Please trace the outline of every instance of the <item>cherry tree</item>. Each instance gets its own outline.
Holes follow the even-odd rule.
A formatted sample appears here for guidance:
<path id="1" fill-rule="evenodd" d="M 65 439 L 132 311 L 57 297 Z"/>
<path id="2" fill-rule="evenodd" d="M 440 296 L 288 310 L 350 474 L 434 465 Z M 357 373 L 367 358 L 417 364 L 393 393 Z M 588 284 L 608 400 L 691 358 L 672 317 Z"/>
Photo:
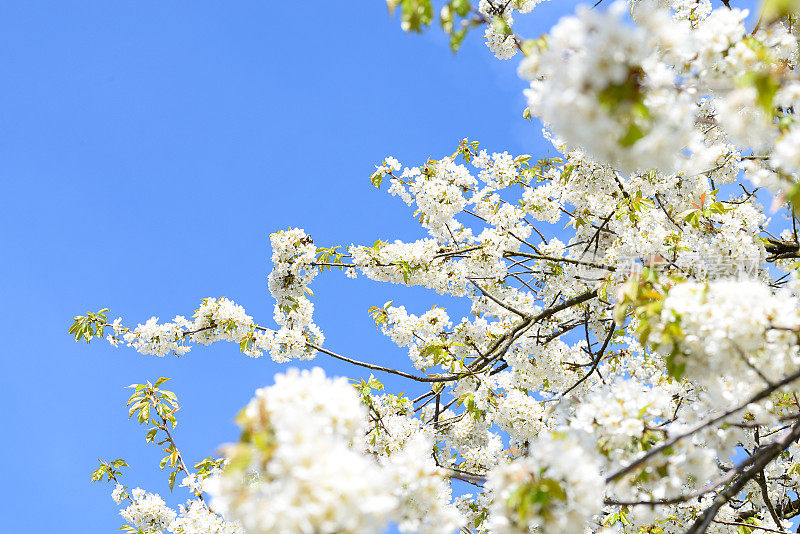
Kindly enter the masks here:
<path id="1" fill-rule="evenodd" d="M 719 533 L 788 532 L 800 510 L 800 293 L 797 207 L 800 202 L 800 78 L 798 74 L 798 0 L 768 0 L 753 25 L 733 1 L 715 7 L 709 0 L 644 0 L 583 7 L 561 19 L 545 36 L 531 40 L 515 33 L 514 19 L 533 13 L 541 0 L 387 0 L 404 31 L 422 32 L 438 21 L 455 51 L 471 33 L 480 32 L 498 60 L 519 59 L 518 75 L 527 80 L 525 119 L 540 118 L 559 158 L 488 152 L 466 138 L 448 154 L 423 155 L 408 164 L 387 156 L 367 180 L 407 204 L 425 236 L 411 242 L 381 241 L 366 245 L 319 243 L 297 227 L 271 234 L 272 270 L 267 284 L 275 303 L 273 320 L 255 319 L 229 298 L 205 297 L 190 316 L 135 325 L 109 317 L 107 309 L 75 318 L 70 332 L 78 340 L 100 339 L 158 357 L 182 356 L 199 346 L 227 340 L 250 358 L 268 357 L 290 367 L 251 399 L 237 417 L 241 439 L 221 448 L 221 455 L 188 465 L 172 434 L 180 401 L 162 379 L 132 386 L 128 412 L 147 428 L 146 440 L 161 445 L 170 485 L 186 487 L 190 500 L 175 511 L 158 495 L 124 485 L 125 460 L 101 462 L 91 479 L 114 482 L 113 494 L 129 533 L 378 533 L 394 523 L 402 533 Z M 391 301 L 368 310 L 378 330 L 409 355 L 407 364 L 393 369 L 348 355 L 359 347 L 329 347 L 314 320 L 313 279 L 336 272 L 381 283 L 420 287 L 466 301 L 470 313 L 459 318 L 438 305 L 418 315 Z M 329 376 L 320 368 L 298 372 L 291 361 L 338 359 L 373 374 L 355 382 Z M 391 374 L 425 388 L 415 399 L 384 390 L 381 378 Z"/>

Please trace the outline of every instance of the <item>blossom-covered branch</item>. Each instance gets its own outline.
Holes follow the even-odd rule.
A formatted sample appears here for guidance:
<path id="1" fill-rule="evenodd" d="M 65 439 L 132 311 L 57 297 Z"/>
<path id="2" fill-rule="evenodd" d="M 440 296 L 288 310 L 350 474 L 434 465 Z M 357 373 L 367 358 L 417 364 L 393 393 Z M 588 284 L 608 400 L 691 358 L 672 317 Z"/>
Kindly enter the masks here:
<path id="1" fill-rule="evenodd" d="M 303 229 L 291 228 L 270 235 L 273 268 L 267 283 L 275 305 L 272 325 L 260 324 L 228 298 L 205 298 L 192 316 L 161 323 L 154 317 L 134 327 L 107 318 L 108 309 L 75 317 L 69 332 L 78 340 L 101 338 L 151 356 L 186 355 L 194 346 L 229 340 L 251 358 L 267 353 L 278 363 L 323 355 L 412 382 L 416 399 L 390 393 L 372 374 L 350 384 L 322 372 L 289 370 L 256 394 L 238 418 L 241 438 L 192 473 L 174 442 L 174 399 L 155 384 L 136 386 L 133 413 L 161 437 L 173 475 L 182 472 L 195 497 L 180 514 L 144 490 L 115 489 L 115 498 L 130 504 L 124 518 L 143 532 L 333 533 L 380 532 L 392 521 L 403 532 L 476 532 L 493 534 L 783 532 L 800 512 L 800 403 L 796 394 L 800 370 L 800 251 L 796 208 L 800 203 L 800 90 L 796 2 L 768 2 L 758 27 L 746 29 L 747 12 L 728 5 L 714 9 L 708 0 L 646 0 L 577 9 L 538 40 L 527 40 L 512 31 L 513 18 L 533 10 L 539 1 L 441 2 L 440 23 L 456 49 L 470 28 L 483 27 L 489 48 L 502 59 L 524 51 L 518 74 L 528 81 L 526 118 L 539 117 L 557 158 L 484 151 L 476 141 L 462 140 L 453 152 L 407 167 L 391 156 L 380 162 L 368 181 L 406 204 L 421 228 L 419 237 L 410 241 L 376 239 L 372 244 L 317 244 Z M 386 365 L 333 352 L 315 321 L 312 282 L 339 273 L 379 283 L 421 287 L 464 303 L 469 312 L 454 317 L 452 308 L 411 309 L 409 302 L 390 301 L 367 310 L 377 329 L 409 357 L 401 364 Z M 390 0 L 407 31 L 421 31 L 433 21 L 433 1 Z M 226 526 L 194 530 L 182 525 L 197 513 Z M 102 463 L 97 477 L 117 482 L 123 463 Z M 463 493 L 451 480 L 466 482 L 475 493 Z"/>

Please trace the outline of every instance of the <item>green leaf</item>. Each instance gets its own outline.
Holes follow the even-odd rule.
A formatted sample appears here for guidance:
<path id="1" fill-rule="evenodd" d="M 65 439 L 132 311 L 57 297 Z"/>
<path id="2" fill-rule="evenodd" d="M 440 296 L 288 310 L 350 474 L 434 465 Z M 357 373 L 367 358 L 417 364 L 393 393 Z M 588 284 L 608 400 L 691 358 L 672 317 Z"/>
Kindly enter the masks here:
<path id="1" fill-rule="evenodd" d="M 769 23 L 785 16 L 795 14 L 800 10 L 800 0 L 765 0 L 763 4 L 763 18 L 765 23 Z"/>
<path id="2" fill-rule="evenodd" d="M 145 404 L 145 406 L 140 410 L 139 414 L 138 419 L 140 423 L 144 423 L 149 421 L 150 413 L 150 406 L 149 404 Z"/>
<path id="3" fill-rule="evenodd" d="M 643 131 L 635 122 L 631 121 L 625 134 L 625 135 L 618 140 L 619 145 L 626 148 L 631 146 L 634 144 L 645 135 Z"/>
<path id="4" fill-rule="evenodd" d="M 370 181 L 373 186 L 379 189 L 381 186 L 385 173 L 381 171 L 375 171 L 370 177 Z"/>
<path id="5" fill-rule="evenodd" d="M 129 411 L 129 419 L 137 410 L 141 409 L 142 406 L 146 405 L 146 401 L 142 400 L 141 400 L 130 406 Z"/>
<path id="6" fill-rule="evenodd" d="M 681 380 L 685 374 L 686 368 L 686 363 L 682 362 L 680 363 L 676 362 L 677 354 L 673 353 L 666 358 L 666 362 L 667 368 L 669 375 L 677 380 Z"/>
<path id="7" fill-rule="evenodd" d="M 450 38 L 449 45 L 453 53 L 456 53 L 460 48 L 466 35 L 468 30 L 466 28 L 462 28 L 450 34 Z"/>
<path id="8" fill-rule="evenodd" d="M 453 0 L 450 4 L 452 8 L 459 16 L 464 17 L 468 14 L 471 9 L 471 6 L 469 0 Z"/>
<path id="9" fill-rule="evenodd" d="M 575 165 L 570 163 L 565 167 L 563 169 L 560 177 L 561 181 L 566 182 L 568 181 L 575 167 Z"/>
<path id="10" fill-rule="evenodd" d="M 103 476 L 106 472 L 107 470 L 107 466 L 103 465 L 102 465 L 93 472 L 92 473 L 90 479 L 91 482 L 95 482 L 101 480 Z"/>
<path id="11" fill-rule="evenodd" d="M 433 18 L 433 8 L 430 0 L 401 0 L 401 26 L 404 31 L 414 31 L 418 33 L 422 32 L 423 28 L 428 26 L 431 22 Z"/>

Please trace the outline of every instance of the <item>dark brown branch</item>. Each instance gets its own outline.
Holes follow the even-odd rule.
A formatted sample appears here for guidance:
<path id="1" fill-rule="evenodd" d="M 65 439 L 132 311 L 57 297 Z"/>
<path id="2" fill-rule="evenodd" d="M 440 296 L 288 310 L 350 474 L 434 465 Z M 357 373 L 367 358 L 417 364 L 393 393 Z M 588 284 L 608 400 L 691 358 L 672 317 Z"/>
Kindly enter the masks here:
<path id="1" fill-rule="evenodd" d="M 704 534 L 716 516 L 720 508 L 726 504 L 740 492 L 748 482 L 758 475 L 762 470 L 784 450 L 800 437 L 800 422 L 795 424 L 787 435 L 762 449 L 752 467 L 741 475 L 723 491 L 716 496 L 712 504 L 703 512 L 686 532 L 686 534 Z"/>
<path id="2" fill-rule="evenodd" d="M 643 463 L 672 446 L 681 440 L 692 435 L 701 430 L 719 422 L 731 415 L 740 411 L 745 408 L 750 404 L 762 400 L 767 397 L 776 390 L 800 378 L 800 371 L 796 371 L 778 382 L 754 395 L 738 406 L 729 410 L 698 425 L 687 431 L 667 440 L 660 445 L 651 449 L 645 454 L 626 466 L 613 473 L 606 478 L 606 482 L 611 482 L 621 477 L 630 472 Z"/>

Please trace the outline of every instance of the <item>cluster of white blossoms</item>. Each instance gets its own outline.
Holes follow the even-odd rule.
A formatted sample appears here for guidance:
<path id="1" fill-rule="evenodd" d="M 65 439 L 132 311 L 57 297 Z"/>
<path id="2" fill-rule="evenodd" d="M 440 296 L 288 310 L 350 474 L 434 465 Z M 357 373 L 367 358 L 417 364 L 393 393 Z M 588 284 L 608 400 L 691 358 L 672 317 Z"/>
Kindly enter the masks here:
<path id="1" fill-rule="evenodd" d="M 617 2 L 605 12 L 581 8 L 576 16 L 562 19 L 520 65 L 520 75 L 533 81 L 527 93 L 529 106 L 570 148 L 580 148 L 593 158 L 626 173 L 642 169 L 656 169 L 668 172 L 695 169 L 709 147 L 706 128 L 720 126 L 727 140 L 742 149 L 770 155 L 742 162 L 757 185 L 767 185 L 777 192 L 785 192 L 789 184 L 796 182 L 800 162 L 792 145 L 796 136 L 792 109 L 798 93 L 797 83 L 787 69 L 797 63 L 797 37 L 780 23 L 766 24 L 750 35 L 744 25 L 747 9 L 712 9 L 709 1 L 633 2 L 635 25 L 624 20 L 625 3 Z M 706 102 L 712 102 L 712 114 L 702 111 Z"/>
<path id="2" fill-rule="evenodd" d="M 636 380 L 623 379 L 615 381 L 613 386 L 603 386 L 586 395 L 577 406 L 569 421 L 569 427 L 590 436 L 600 454 L 602 470 L 607 473 L 614 470 L 616 466 L 627 465 L 640 458 L 642 452 L 662 444 L 668 439 L 685 431 L 688 421 L 694 422 L 689 415 L 681 422 L 675 422 L 675 417 L 683 403 L 689 400 L 676 384 L 660 379 L 661 383 L 647 386 Z M 677 442 L 663 454 L 643 462 L 626 477 L 620 477 L 613 486 L 613 494 L 618 498 L 647 501 L 675 497 L 690 488 L 694 489 L 702 487 L 718 472 L 717 458 L 729 455 L 741 435 L 733 433 L 723 437 L 708 432 L 695 438 Z"/>
<path id="3" fill-rule="evenodd" d="M 537 5 L 546 0 L 480 0 L 478 6 L 478 12 L 489 20 L 484 35 L 488 47 L 498 59 L 509 59 L 515 55 L 518 50 L 518 38 L 511 30 L 514 20 L 512 14 L 516 11 L 522 14 L 530 13 Z"/>
<path id="4" fill-rule="evenodd" d="M 658 427 L 659 422 L 669 419 L 672 398 L 668 391 L 660 387 L 648 388 L 635 381 L 625 380 L 617 383 L 613 386 L 604 386 L 591 392 L 583 398 L 570 422 L 571 427 L 594 435 L 600 445 L 600 451 L 613 462 L 619 462 L 633 451 L 639 452 L 642 439 L 646 437 L 647 430 Z"/>
<path id="5" fill-rule="evenodd" d="M 531 442 L 543 430 L 546 417 L 546 411 L 544 406 L 532 396 L 522 389 L 511 389 L 503 396 L 498 398 L 496 405 L 492 411 L 492 420 L 499 428 L 508 433 L 510 438 L 519 443 Z"/>
<path id="6" fill-rule="evenodd" d="M 239 418 L 244 438 L 230 453 L 233 468 L 241 461 L 242 467 L 229 470 L 207 486 L 214 507 L 228 517 L 238 520 L 249 534 L 295 532 L 301 533 L 330 532 L 355 533 L 380 531 L 395 506 L 390 480 L 377 464 L 353 447 L 365 434 L 366 411 L 346 379 L 328 380 L 320 368 L 310 371 L 290 370 L 286 375 L 277 375 L 275 385 L 258 390 Z"/>
<path id="7" fill-rule="evenodd" d="M 280 328 L 271 342 L 279 345 L 281 353 L 285 355 L 284 361 L 289 358 L 309 359 L 314 355 L 305 344 L 309 341 L 320 344 L 325 340 L 321 330 L 313 323 L 313 304 L 305 294 L 312 294 L 308 286 L 317 274 L 318 270 L 310 265 L 316 258 L 316 248 L 311 238 L 301 229 L 290 229 L 271 234 L 270 239 L 273 251 L 272 257 L 273 269 L 269 276 L 269 291 L 276 300 L 274 318 Z"/>
<path id="8" fill-rule="evenodd" d="M 304 329 L 298 330 L 295 322 L 289 326 L 283 325 L 276 332 L 255 324 L 251 316 L 247 315 L 243 307 L 224 297 L 218 298 L 203 298 L 201 304 L 189 320 L 182 316 L 176 316 L 172 322 L 159 323 L 157 317 L 152 317 L 143 324 L 131 329 L 123 325 L 120 317 L 110 324 L 114 333 L 107 336 L 107 340 L 115 347 L 123 342 L 142 354 L 161 356 L 172 354 L 183 356 L 191 350 L 191 343 L 207 345 L 220 341 L 233 342 L 240 345 L 242 352 L 252 357 L 260 357 L 264 351 L 269 352 L 275 361 L 283 362 L 293 357 L 307 359 L 314 356 L 307 346 L 308 341 L 321 342 L 324 338 L 319 330 L 313 323 L 307 324 Z M 310 320 L 312 305 L 307 299 L 303 303 L 303 309 L 308 310 L 306 317 Z M 297 310 L 292 310 L 293 318 L 300 314 Z"/>
<path id="9" fill-rule="evenodd" d="M 678 284 L 671 289 L 664 300 L 660 316 L 653 321 L 650 338 L 660 352 L 674 359 L 674 365 L 684 367 L 687 376 L 720 395 L 722 403 L 731 403 L 750 396 L 767 381 L 776 381 L 800 366 L 796 332 L 800 330 L 800 300 L 787 289 L 774 293 L 764 282 L 741 280 L 720 280 L 705 283 L 689 282 Z"/>
<path id="10" fill-rule="evenodd" d="M 140 488 L 136 488 L 131 491 L 131 504 L 125 509 L 121 511 L 122 518 L 134 527 L 148 534 L 160 534 L 167 531 L 168 528 L 177 515 L 175 511 L 168 507 L 165 502 L 159 495 L 148 493 L 144 490 Z"/>
<path id="11" fill-rule="evenodd" d="M 365 440 L 365 451 L 376 456 L 383 467 L 393 479 L 394 493 L 398 500 L 398 511 L 393 520 L 401 532 L 431 534 L 442 532 L 452 532 L 464 524 L 464 518 L 452 502 L 452 491 L 444 470 L 437 465 L 431 453 L 435 447 L 434 429 L 413 416 L 413 405 L 406 397 L 391 395 L 369 395 L 369 404 L 373 422 Z"/>
<path id="12" fill-rule="evenodd" d="M 442 335 L 452 324 L 447 313 L 443 308 L 435 307 L 418 317 L 413 314 L 408 314 L 404 306 L 396 307 L 389 305 L 386 309 L 386 316 L 382 331 L 396 344 L 401 347 L 409 347 L 409 357 L 418 369 L 432 368 L 438 365 L 448 369 L 455 361 L 449 354 L 438 351 L 424 351 L 431 344 L 440 341 Z"/>
<path id="13" fill-rule="evenodd" d="M 364 451 L 368 415 L 353 387 L 344 379 L 328 379 L 319 367 L 309 371 L 290 370 L 286 375 L 277 375 L 275 385 L 258 390 L 238 419 L 244 435 L 239 443 L 228 447 L 232 465 L 223 474 L 206 482 L 206 489 L 213 496 L 212 505 L 226 517 L 238 520 L 249 534 L 294 532 L 311 534 L 320 532 L 355 533 L 381 532 L 389 520 L 399 521 L 403 532 L 452 532 L 458 528 L 461 518 L 450 504 L 449 489 L 442 472 L 431 460 L 433 442 L 419 433 L 390 454 L 375 458 Z"/>
<path id="14" fill-rule="evenodd" d="M 478 180 L 472 176 L 467 166 L 455 163 L 455 157 L 445 157 L 440 160 L 432 162 L 421 168 L 417 167 L 406 168 L 399 174 L 391 173 L 389 193 L 398 196 L 409 206 L 416 205 L 417 209 L 415 215 L 420 215 L 420 221 L 424 227 L 428 228 L 433 237 L 444 236 L 445 226 L 451 225 L 452 231 L 454 222 L 453 217 L 464 209 L 469 202 L 468 193 L 478 187 Z"/>
<path id="15" fill-rule="evenodd" d="M 581 7 L 576 17 L 563 18 L 551 31 L 541 51 L 534 51 L 520 64 L 520 75 L 532 79 L 530 88 L 526 91 L 529 107 L 572 147 L 581 147 L 589 155 L 602 162 L 613 162 L 618 169 L 625 172 L 653 168 L 669 172 L 676 168 L 676 155 L 693 140 L 692 100 L 684 91 L 675 91 L 676 73 L 665 64 L 653 58 L 653 49 L 658 46 L 661 33 L 678 32 L 666 14 L 658 20 L 651 20 L 658 12 L 649 15 L 650 28 L 631 26 L 621 19 L 626 7 L 624 3 L 616 2 L 606 12 Z M 660 33 L 652 33 L 651 28 L 661 28 Z"/>
<path id="16" fill-rule="evenodd" d="M 397 524 L 399 530 L 404 533 L 433 534 L 456 532 L 464 523 L 464 519 L 452 502 L 452 491 L 444 470 L 437 466 L 431 454 L 435 442 L 431 433 L 420 430 L 409 437 L 400 449 L 381 459 L 385 469 L 393 479 L 394 493 L 398 500 L 398 511 L 393 519 Z"/>
<path id="17" fill-rule="evenodd" d="M 662 7 L 671 7 L 674 11 L 674 17 L 676 20 L 695 21 L 704 20 L 712 11 L 712 5 L 711 0 L 658 0 Z M 633 0 L 633 3 L 644 3 L 639 0 Z"/>
<path id="18" fill-rule="evenodd" d="M 140 488 L 135 488 L 130 493 L 130 505 L 121 511 L 121 515 L 130 526 L 145 534 L 244 534 L 241 526 L 234 522 L 227 521 L 210 509 L 202 500 L 191 500 L 185 505 L 180 506 L 178 512 L 167 506 L 165 502 L 159 495 L 150 493 Z M 112 497 L 119 505 L 124 488 L 118 484 L 112 493 Z"/>
<path id="19" fill-rule="evenodd" d="M 151 317 L 144 325 L 140 324 L 132 330 L 122 325 L 121 318 L 116 319 L 111 325 L 114 333 L 106 338 L 115 347 L 122 341 L 142 354 L 162 356 L 172 353 L 181 356 L 190 351 L 191 347 L 185 343 L 191 341 L 206 345 L 222 340 L 238 342 L 252 331 L 254 324 L 252 318 L 246 314 L 243 308 L 223 296 L 221 299 L 209 298 L 202 299 L 201 305 L 195 312 L 191 321 L 182 316 L 176 316 L 172 322 L 158 324 L 158 317 Z"/>
<path id="20" fill-rule="evenodd" d="M 438 256 L 441 248 L 437 240 L 428 238 L 409 243 L 397 241 L 393 243 L 378 242 L 372 247 L 351 245 L 348 249 L 356 269 L 372 280 L 407 285 L 417 285 L 443 293 L 461 296 L 466 292 L 467 283 L 463 264 L 446 261 L 446 257 Z"/>
<path id="21" fill-rule="evenodd" d="M 531 532 L 541 532 L 545 534 L 559 534 L 567 532 L 582 532 L 589 519 L 600 512 L 603 502 L 603 480 L 598 469 L 597 461 L 574 439 L 545 434 L 533 441 L 528 454 L 490 471 L 486 485 L 493 498 L 489 511 L 489 524 L 492 532 L 499 534 L 527 534 Z"/>
<path id="22" fill-rule="evenodd" d="M 194 500 L 180 506 L 178 515 L 169 526 L 169 532 L 176 534 L 245 534 L 239 523 L 224 520 L 221 516 L 210 510 L 206 504 L 201 501 Z"/>

